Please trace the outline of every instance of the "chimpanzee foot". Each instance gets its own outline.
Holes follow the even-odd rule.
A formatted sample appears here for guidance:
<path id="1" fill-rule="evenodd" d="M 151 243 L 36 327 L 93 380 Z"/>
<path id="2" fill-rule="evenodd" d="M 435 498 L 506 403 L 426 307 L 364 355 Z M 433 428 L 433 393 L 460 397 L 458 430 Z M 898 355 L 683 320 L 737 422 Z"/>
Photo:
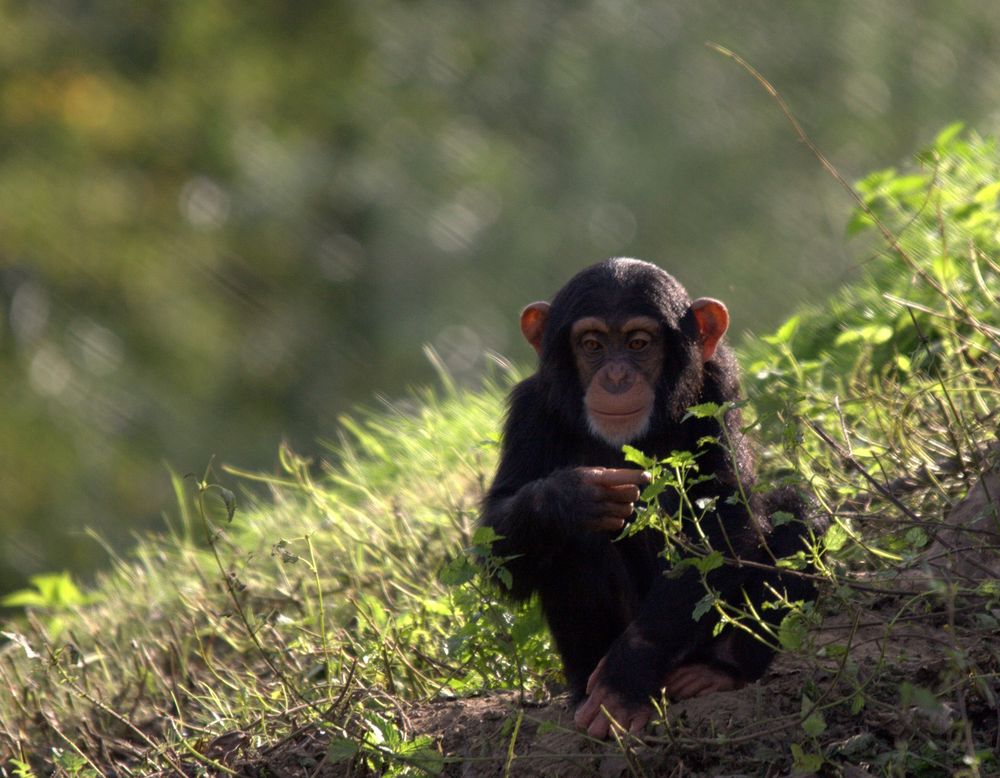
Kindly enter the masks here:
<path id="1" fill-rule="evenodd" d="M 716 692 L 736 690 L 744 687 L 746 683 L 725 671 L 707 664 L 696 663 L 681 666 L 668 673 L 664 681 L 665 690 L 668 697 L 674 700 L 682 700 Z"/>

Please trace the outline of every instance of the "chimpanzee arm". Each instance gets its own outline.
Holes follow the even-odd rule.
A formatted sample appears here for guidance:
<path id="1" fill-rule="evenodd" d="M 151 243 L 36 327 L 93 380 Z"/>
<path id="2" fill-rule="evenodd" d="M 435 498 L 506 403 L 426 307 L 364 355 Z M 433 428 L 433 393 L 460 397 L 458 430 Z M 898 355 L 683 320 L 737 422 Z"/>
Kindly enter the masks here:
<path id="1" fill-rule="evenodd" d="M 551 547 L 551 536 L 558 531 L 553 526 L 566 514 L 559 504 L 559 490 L 545 489 L 546 462 L 559 454 L 552 450 L 551 423 L 542 423 L 539 411 L 540 404 L 535 380 L 529 379 L 517 385 L 511 395 L 503 433 L 498 471 L 482 503 L 480 523 L 494 529 L 499 538 L 493 545 L 492 552 L 494 556 L 507 559 L 505 566 L 512 576 L 513 584 L 510 593 L 515 599 L 527 599 L 537 587 L 538 572 L 543 562 L 544 550 Z"/>
<path id="2" fill-rule="evenodd" d="M 525 599 L 538 587 L 540 575 L 550 569 L 555 555 L 580 554 L 582 549 L 607 542 L 607 533 L 620 531 L 639 497 L 639 486 L 647 482 L 648 476 L 639 470 L 571 466 L 572 434 L 554 427 L 553 418 L 546 418 L 545 404 L 539 400 L 535 380 L 528 379 L 517 386 L 512 395 L 504 432 L 500 461 L 495 479 L 483 502 L 481 524 L 493 528 L 500 537 L 493 545 L 493 555 L 508 559 L 505 565 L 513 580 L 511 595 L 516 599 Z"/>

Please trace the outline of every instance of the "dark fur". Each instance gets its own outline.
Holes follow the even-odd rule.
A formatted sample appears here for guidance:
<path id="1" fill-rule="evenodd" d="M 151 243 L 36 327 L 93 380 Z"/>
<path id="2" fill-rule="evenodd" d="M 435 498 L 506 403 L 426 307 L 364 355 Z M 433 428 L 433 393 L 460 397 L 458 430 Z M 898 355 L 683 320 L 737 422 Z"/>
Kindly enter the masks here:
<path id="1" fill-rule="evenodd" d="M 655 265 L 617 258 L 588 268 L 569 281 L 556 295 L 545 327 L 538 373 L 516 385 L 510 396 L 498 472 L 484 500 L 481 521 L 503 537 L 494 544 L 494 555 L 515 557 L 506 564 L 514 581 L 509 595 L 520 600 L 537 593 L 562 660 L 575 702 L 584 697 L 587 678 L 604 655 L 608 656 L 604 680 L 629 703 L 640 703 L 659 692 L 666 673 L 683 663 L 696 660 L 713 664 L 748 682 L 761 677 L 772 657 L 772 651 L 741 630 L 729 629 L 712 638 L 717 618 L 713 610 L 694 622 L 691 611 L 706 591 L 694 570 L 667 578 L 660 533 L 648 530 L 614 543 L 608 533 L 590 532 L 580 526 L 578 477 L 572 468 L 583 466 L 626 467 L 621 451 L 596 438 L 588 431 L 569 334 L 572 323 L 591 314 L 611 320 L 646 314 L 661 322 L 666 354 L 649 431 L 632 445 L 651 456 L 664 457 L 676 450 L 696 451 L 698 440 L 709 435 L 723 440 L 723 431 L 714 419 L 682 419 L 687 408 L 695 404 L 739 399 L 737 366 L 730 350 L 721 344 L 709 362 L 702 362 L 690 297 L 678 282 Z M 718 496 L 717 513 L 701 523 L 714 548 L 725 551 L 731 544 L 741 558 L 768 563 L 772 557 L 758 542 L 763 532 L 776 557 L 801 549 L 802 526 L 795 522 L 772 534 L 766 517 L 778 509 L 804 516 L 802 501 L 791 491 L 774 496 L 766 506 L 755 496 L 750 511 L 743 504 L 726 504 L 741 484 L 750 495 L 756 477 L 751 451 L 741 431 L 741 412 L 734 408 L 725 417 L 726 432 L 735 445 L 735 456 L 715 445 L 699 459 L 700 472 L 716 476 L 690 490 L 691 499 Z M 729 564 L 709 574 L 710 584 L 728 600 L 741 605 L 744 591 L 757 605 L 766 598 L 764 582 L 789 590 L 795 599 L 811 596 L 811 589 L 800 580 Z M 664 511 L 675 512 L 679 496 L 667 492 L 660 497 Z M 777 624 L 783 614 L 772 610 L 765 615 Z"/>

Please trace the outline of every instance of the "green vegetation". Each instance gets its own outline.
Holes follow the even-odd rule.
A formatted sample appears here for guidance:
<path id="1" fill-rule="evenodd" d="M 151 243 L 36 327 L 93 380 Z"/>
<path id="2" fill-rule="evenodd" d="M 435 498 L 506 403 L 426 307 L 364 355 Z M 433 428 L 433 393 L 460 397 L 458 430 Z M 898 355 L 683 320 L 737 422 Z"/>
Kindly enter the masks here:
<path id="1" fill-rule="evenodd" d="M 492 472 L 502 397 L 511 377 L 502 372 L 483 392 L 467 392 L 447 382 L 439 395 L 424 393 L 405 409 L 390 407 L 345 418 L 329 466 L 310 464 L 283 447 L 280 478 L 216 472 L 174 480 L 179 509 L 171 513 L 169 534 L 147 537 L 85 593 L 64 576 L 42 577 L 7 601 L 26 606 L 26 617 L 4 628 L 8 641 L 0 657 L 0 749 L 8 775 L 106 775 L 277 773 L 276 760 L 296 754 L 285 775 L 353 767 L 359 773 L 414 775 L 454 770 L 445 732 L 420 727 L 424 703 L 513 688 L 527 700 L 544 700 L 559 672 L 535 609 L 512 614 L 485 588 L 470 564 L 468 550 L 483 550 L 490 538 L 474 530 L 477 500 Z M 778 640 L 789 650 L 787 669 L 767 687 L 769 716 L 698 729 L 669 712 L 646 746 L 613 743 L 633 771 L 650 764 L 698 772 L 808 772 L 862 764 L 875 775 L 996 775 L 1000 542 L 995 500 L 971 526 L 948 525 L 949 512 L 996 460 L 997 398 L 1000 393 L 1000 208 L 1000 154 L 996 142 L 952 129 L 943 132 L 910 170 L 874 173 L 857 187 L 863 204 L 851 222 L 851 232 L 886 230 L 892 245 L 873 239 L 864 281 L 838 293 L 824 309 L 804 309 L 770 336 L 742 344 L 745 377 L 768 480 L 798 482 L 831 516 L 820 603 L 783 624 Z M 483 762 L 491 771 L 518 763 L 529 712 L 512 711 Z"/>
<path id="2" fill-rule="evenodd" d="M 162 464 L 199 471 L 211 454 L 247 469 L 274 470 L 277 440 L 318 458 L 317 439 L 336 436 L 337 416 L 379 394 L 395 398 L 435 377 L 419 346 L 431 342 L 456 379 L 470 385 L 481 376 L 487 351 L 526 358 L 515 315 L 524 303 L 550 294 L 583 264 L 627 254 L 663 264 L 694 293 L 723 297 L 741 328 L 772 329 L 802 299 L 821 299 L 850 272 L 842 240 L 845 200 L 811 158 L 790 144 L 782 119 L 731 63 L 703 44 L 713 40 L 737 50 L 773 78 L 838 165 L 857 174 L 919 148 L 955 115 L 988 128 L 1000 103 L 1000 19 L 994 0 L 915 4 L 912 0 L 763 1 L 535 0 L 508 3 L 388 0 L 254 3 L 219 0 L 3 0 L 0 4 L 0 468 L 0 593 L 23 587 L 30 576 L 64 568 L 83 581 L 108 558 L 84 533 L 93 528 L 117 551 L 130 544 L 134 532 L 157 527 L 171 489 Z"/>

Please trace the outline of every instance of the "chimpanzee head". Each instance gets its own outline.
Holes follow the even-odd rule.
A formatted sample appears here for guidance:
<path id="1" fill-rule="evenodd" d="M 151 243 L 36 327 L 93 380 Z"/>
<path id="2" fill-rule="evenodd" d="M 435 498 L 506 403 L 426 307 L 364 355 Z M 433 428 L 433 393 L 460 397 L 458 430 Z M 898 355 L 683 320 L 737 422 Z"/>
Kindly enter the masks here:
<path id="1" fill-rule="evenodd" d="M 537 301 L 521 311 L 521 331 L 540 356 L 539 374 L 550 407 L 569 423 L 582 424 L 594 437 L 616 447 L 638 441 L 652 429 L 678 423 L 686 408 L 703 400 L 735 399 L 735 365 L 719 343 L 728 326 L 728 311 L 720 301 L 710 298 L 690 299 L 684 287 L 665 271 L 647 262 L 618 257 L 587 268 L 572 278 L 556 295 L 551 304 Z"/>

